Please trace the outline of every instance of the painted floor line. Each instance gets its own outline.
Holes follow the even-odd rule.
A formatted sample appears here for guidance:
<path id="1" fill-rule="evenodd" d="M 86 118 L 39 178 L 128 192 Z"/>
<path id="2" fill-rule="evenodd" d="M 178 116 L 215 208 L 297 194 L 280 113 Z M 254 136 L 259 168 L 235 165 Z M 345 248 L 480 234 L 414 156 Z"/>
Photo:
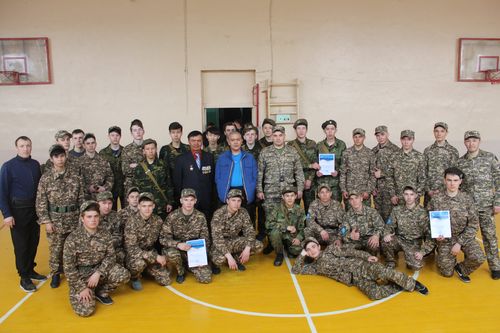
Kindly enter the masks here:
<path id="1" fill-rule="evenodd" d="M 34 294 L 37 292 L 31 292 L 26 295 L 15 305 L 0 318 L 0 324 L 1 324 L 7 319 L 22 305 Z M 37 286 L 37 290 L 41 288 L 46 281 L 48 281 L 48 278 L 47 280 L 40 282 Z"/>

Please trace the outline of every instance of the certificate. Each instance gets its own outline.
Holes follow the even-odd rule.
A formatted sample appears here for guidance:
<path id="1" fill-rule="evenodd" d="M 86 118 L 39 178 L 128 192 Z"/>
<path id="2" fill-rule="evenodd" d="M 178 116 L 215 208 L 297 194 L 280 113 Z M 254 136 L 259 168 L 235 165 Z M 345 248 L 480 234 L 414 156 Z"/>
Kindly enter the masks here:
<path id="1" fill-rule="evenodd" d="M 328 154 L 319 154 L 319 161 L 320 169 L 319 171 L 324 175 L 331 175 L 332 172 L 335 172 L 335 154 L 330 153 Z"/>
<path id="2" fill-rule="evenodd" d="M 206 244 L 204 239 L 198 239 L 196 240 L 192 240 L 185 242 L 192 247 L 187 251 L 188 261 L 188 265 L 191 269 L 191 267 L 195 267 L 204 266 L 208 264 L 207 257 Z"/>
<path id="3" fill-rule="evenodd" d="M 450 211 L 429 211 L 430 224 L 431 232 L 431 238 L 437 238 L 442 235 L 444 238 L 451 238 L 451 228 Z"/>

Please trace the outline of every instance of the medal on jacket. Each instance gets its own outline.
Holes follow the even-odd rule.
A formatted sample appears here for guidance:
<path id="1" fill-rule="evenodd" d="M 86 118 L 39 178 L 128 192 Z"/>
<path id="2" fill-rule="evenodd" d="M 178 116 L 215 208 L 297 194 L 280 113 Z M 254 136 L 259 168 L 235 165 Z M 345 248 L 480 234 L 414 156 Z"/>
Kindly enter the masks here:
<path id="1" fill-rule="evenodd" d="M 189 170 L 191 171 L 195 170 L 193 168 L 193 165 L 190 165 Z"/>

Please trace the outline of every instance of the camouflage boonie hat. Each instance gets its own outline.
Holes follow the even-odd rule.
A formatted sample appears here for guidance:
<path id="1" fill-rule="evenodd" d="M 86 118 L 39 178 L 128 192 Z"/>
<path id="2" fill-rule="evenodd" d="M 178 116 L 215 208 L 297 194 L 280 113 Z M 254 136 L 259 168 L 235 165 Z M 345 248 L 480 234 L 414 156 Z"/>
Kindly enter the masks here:
<path id="1" fill-rule="evenodd" d="M 447 131 L 448 129 L 448 125 L 444 122 L 438 122 L 434 124 L 434 129 L 438 127 L 442 127 L 443 128 Z"/>
<path id="2" fill-rule="evenodd" d="M 83 202 L 80 207 L 80 213 L 81 213 L 87 210 L 90 206 L 95 205 L 99 206 L 97 202 L 92 200 L 88 200 Z"/>
<path id="3" fill-rule="evenodd" d="M 285 134 L 285 130 L 284 126 L 280 125 L 275 125 L 277 126 L 274 126 L 272 131 L 273 133 L 277 132 L 281 132 L 281 133 Z"/>
<path id="4" fill-rule="evenodd" d="M 154 195 L 152 193 L 148 192 L 142 192 L 144 193 L 140 193 L 139 198 L 139 202 L 144 201 L 142 200 L 147 200 L 155 202 L 154 201 Z"/>
<path id="5" fill-rule="evenodd" d="M 307 237 L 302 243 L 302 248 L 305 250 L 308 244 L 312 242 L 318 245 L 319 245 L 319 244 L 318 240 L 313 237 Z"/>
<path id="6" fill-rule="evenodd" d="M 226 197 L 228 199 L 232 198 L 237 197 L 243 198 L 243 194 L 241 190 L 237 189 L 231 189 L 228 193 Z"/>
<path id="7" fill-rule="evenodd" d="M 388 130 L 387 126 L 384 125 L 380 125 L 375 128 L 375 134 L 380 133 L 384 133 L 382 132 L 387 133 L 388 131 Z"/>
<path id="8" fill-rule="evenodd" d="M 128 189 L 127 193 L 127 197 L 133 192 L 141 193 L 140 192 L 140 191 L 138 187 L 132 187 Z"/>
<path id="9" fill-rule="evenodd" d="M 49 149 L 49 154 L 51 157 L 55 155 L 59 155 L 63 153 L 65 154 L 66 152 L 64 148 L 61 145 L 57 144 L 53 144 Z"/>
<path id="10" fill-rule="evenodd" d="M 265 118 L 262 123 L 262 127 L 263 126 L 266 124 L 268 124 L 274 127 L 275 125 L 276 127 L 276 123 L 273 119 L 267 118 Z"/>
<path id="11" fill-rule="evenodd" d="M 305 119 L 297 119 L 294 124 L 293 127 L 295 130 L 298 126 L 303 125 L 307 128 L 308 126 L 308 121 Z"/>
<path id="12" fill-rule="evenodd" d="M 411 138 L 414 138 L 415 136 L 415 135 L 414 131 L 410 130 L 405 130 L 401 131 L 400 139 L 401 138 L 407 137 Z"/>
<path id="13" fill-rule="evenodd" d="M 336 129 L 337 128 L 337 124 L 335 120 L 328 120 L 324 122 L 323 121 L 321 128 L 322 126 L 323 131 L 328 125 L 334 125 Z"/>
<path id="14" fill-rule="evenodd" d="M 287 186 L 281 191 L 282 195 L 286 194 L 287 193 L 294 192 L 292 193 L 297 193 L 297 188 L 293 186 Z"/>
<path id="15" fill-rule="evenodd" d="M 96 200 L 99 201 L 109 200 L 113 200 L 113 194 L 109 191 L 103 191 L 105 192 L 101 192 L 96 195 Z"/>
<path id="16" fill-rule="evenodd" d="M 183 198 L 191 196 L 195 198 L 197 198 L 195 190 L 190 188 L 186 188 L 181 191 L 181 197 Z"/>
<path id="17" fill-rule="evenodd" d="M 56 140 L 62 138 L 66 137 L 67 135 L 70 139 L 72 136 L 68 131 L 64 130 L 60 130 L 56 132 L 55 137 Z"/>
<path id="18" fill-rule="evenodd" d="M 480 135 L 479 131 L 475 130 L 469 130 L 464 133 L 464 140 L 467 140 L 469 138 L 474 138 L 481 139 L 481 135 Z"/>
<path id="19" fill-rule="evenodd" d="M 365 130 L 361 128 L 355 128 L 352 133 L 353 136 L 359 134 L 363 136 L 365 136 Z"/>
<path id="20" fill-rule="evenodd" d="M 150 138 L 149 138 L 145 140 L 144 140 L 141 147 L 144 149 L 145 146 L 151 144 L 155 144 L 153 145 L 157 146 L 157 142 L 154 140 Z"/>

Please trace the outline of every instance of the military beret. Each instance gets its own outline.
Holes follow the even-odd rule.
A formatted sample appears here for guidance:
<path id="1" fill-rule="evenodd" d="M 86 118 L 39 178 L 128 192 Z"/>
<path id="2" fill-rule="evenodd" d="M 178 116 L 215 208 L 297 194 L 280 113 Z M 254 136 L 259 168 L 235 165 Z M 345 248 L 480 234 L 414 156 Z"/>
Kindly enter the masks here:
<path id="1" fill-rule="evenodd" d="M 102 192 L 101 192 L 96 195 L 96 199 L 97 201 L 112 200 L 113 198 L 113 194 L 109 191 L 104 191 Z"/>
<path id="2" fill-rule="evenodd" d="M 55 137 L 56 140 L 62 138 L 66 137 L 66 136 L 70 138 L 73 136 L 67 131 L 65 130 L 60 130 L 56 132 Z"/>
<path id="3" fill-rule="evenodd" d="M 387 126 L 383 125 L 382 125 L 375 127 L 375 134 L 385 132 L 383 133 L 387 133 L 388 131 L 388 130 Z"/>
<path id="4" fill-rule="evenodd" d="M 131 193 L 135 192 L 140 193 L 140 191 L 138 187 L 132 187 L 128 189 L 127 194 L 127 198 Z"/>
<path id="5" fill-rule="evenodd" d="M 293 186 L 285 186 L 283 190 L 282 191 L 282 195 L 285 195 L 283 194 L 294 192 L 292 193 L 297 193 L 297 188 Z"/>
<path id="6" fill-rule="evenodd" d="M 307 129 L 308 125 L 308 121 L 305 119 L 300 118 L 302 119 L 297 119 L 294 124 L 293 127 L 295 130 L 298 126 L 302 125 L 306 127 Z"/>
<path id="7" fill-rule="evenodd" d="M 121 128 L 117 126 L 112 126 L 108 128 L 108 134 L 113 133 L 111 132 L 115 132 L 118 133 L 121 137 Z"/>
<path id="8" fill-rule="evenodd" d="M 447 131 L 448 129 L 448 125 L 444 122 L 438 122 L 434 124 L 434 129 L 438 127 L 441 127 Z"/>
<path id="9" fill-rule="evenodd" d="M 243 194 L 241 190 L 237 189 L 232 189 L 228 192 L 227 197 L 227 199 L 234 198 L 234 197 L 238 197 L 243 198 Z"/>
<path id="10" fill-rule="evenodd" d="M 468 140 L 467 139 L 472 137 L 473 138 L 481 139 L 481 135 L 480 135 L 479 131 L 475 130 L 469 130 L 464 133 L 464 140 Z"/>
<path id="11" fill-rule="evenodd" d="M 355 128 L 352 133 L 353 136 L 359 134 L 363 136 L 365 136 L 365 130 L 364 130 L 360 128 Z"/>
<path id="12" fill-rule="evenodd" d="M 154 195 L 152 193 L 148 192 L 141 192 L 139 196 L 139 202 L 144 201 L 153 201 L 154 203 Z"/>
<path id="13" fill-rule="evenodd" d="M 274 126 L 272 131 L 273 133 L 277 132 L 281 132 L 281 133 L 285 134 L 285 130 L 284 126 L 280 125 L 275 125 L 277 126 Z"/>
<path id="14" fill-rule="evenodd" d="M 60 145 L 58 144 L 53 144 L 49 149 L 49 153 L 50 157 L 51 157 L 62 154 L 66 154 L 66 150 Z"/>
<path id="15" fill-rule="evenodd" d="M 318 245 L 319 245 L 318 239 L 317 241 L 314 237 L 307 237 L 302 243 L 303 250 L 304 249 L 306 249 L 307 245 L 312 242 Z"/>
<path id="16" fill-rule="evenodd" d="M 80 212 L 82 213 L 89 209 L 89 207 L 94 206 L 99 212 L 99 207 L 97 202 L 92 200 L 88 200 L 83 202 L 80 207 Z"/>
<path id="17" fill-rule="evenodd" d="M 328 120 L 324 122 L 323 121 L 321 128 L 322 126 L 323 131 L 328 125 L 334 125 L 336 129 L 337 128 L 337 124 L 335 120 Z"/>
<path id="18" fill-rule="evenodd" d="M 410 130 L 405 130 L 401 131 L 400 139 L 401 138 L 407 137 L 414 138 L 415 136 L 415 135 L 414 131 Z"/>
<path id="19" fill-rule="evenodd" d="M 276 127 L 276 123 L 273 119 L 267 118 L 265 118 L 262 123 L 262 127 L 263 126 L 266 124 L 268 124 L 274 127 L 275 125 Z"/>
<path id="20" fill-rule="evenodd" d="M 181 192 L 181 197 L 183 198 L 191 196 L 195 198 L 197 198 L 195 190 L 191 188 L 184 188 Z"/>
<path id="21" fill-rule="evenodd" d="M 157 142 L 154 140 L 150 138 L 149 138 L 145 140 L 144 140 L 142 144 L 142 148 L 144 148 L 146 145 L 153 144 L 156 146 L 157 146 Z"/>
<path id="22" fill-rule="evenodd" d="M 321 184 L 320 184 L 317 189 L 317 192 L 321 191 L 324 187 L 325 188 L 329 191 L 331 191 L 331 189 L 329 185 L 325 183 Z"/>

